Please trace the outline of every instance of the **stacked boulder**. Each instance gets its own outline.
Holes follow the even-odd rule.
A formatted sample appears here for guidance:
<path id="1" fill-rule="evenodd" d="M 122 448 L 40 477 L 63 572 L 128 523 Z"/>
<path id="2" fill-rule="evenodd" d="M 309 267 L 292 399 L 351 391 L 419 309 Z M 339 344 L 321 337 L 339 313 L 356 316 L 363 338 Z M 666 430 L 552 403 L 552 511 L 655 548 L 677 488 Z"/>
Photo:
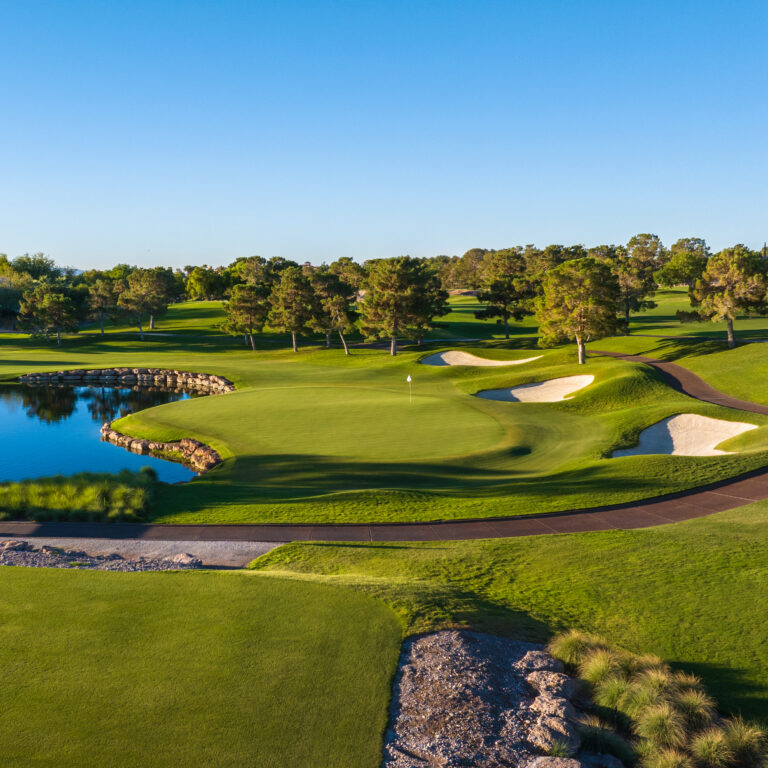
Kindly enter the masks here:
<path id="1" fill-rule="evenodd" d="M 134 390 L 159 390 L 186 393 L 190 392 L 209 395 L 228 393 L 235 390 L 234 384 L 226 378 L 217 375 L 166 369 L 144 368 L 111 368 L 90 370 L 80 369 L 42 373 L 31 373 L 18 377 L 18 382 L 29 386 L 64 387 L 84 385 L 89 386 L 103 386 L 117 388 L 130 388 Z M 185 438 L 177 442 L 161 442 L 139 439 L 123 434 L 112 428 L 110 421 L 102 425 L 100 432 L 103 440 L 142 455 L 153 454 L 162 454 L 170 458 L 176 458 L 197 472 L 206 472 L 222 462 L 221 456 L 216 450 L 194 439 Z"/>
<path id="2" fill-rule="evenodd" d="M 100 433 L 103 440 L 141 455 L 154 454 L 163 454 L 178 458 L 182 462 L 197 472 L 205 472 L 220 464 L 222 460 L 220 454 L 214 449 L 196 440 L 189 438 L 184 438 L 176 442 L 161 442 L 135 438 L 112 429 L 111 422 L 106 422 L 101 428 Z"/>
<path id="3" fill-rule="evenodd" d="M 217 394 L 232 392 L 235 388 L 231 381 L 221 376 L 208 374 L 166 369 L 144 368 L 113 368 L 109 369 L 87 370 L 82 369 L 41 373 L 26 374 L 18 378 L 18 382 L 33 386 L 62 385 L 66 386 L 87 385 L 102 385 L 115 387 L 140 389 L 154 387 L 172 391 Z"/>

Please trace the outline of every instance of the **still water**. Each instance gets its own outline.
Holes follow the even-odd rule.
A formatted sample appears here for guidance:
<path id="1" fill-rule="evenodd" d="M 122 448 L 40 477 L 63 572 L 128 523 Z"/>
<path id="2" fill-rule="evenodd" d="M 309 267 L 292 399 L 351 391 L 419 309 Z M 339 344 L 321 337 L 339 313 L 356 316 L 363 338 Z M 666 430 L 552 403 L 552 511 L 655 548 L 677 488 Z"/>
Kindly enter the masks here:
<path id="1" fill-rule="evenodd" d="M 170 402 L 188 399 L 191 395 L 169 392 L 110 388 L 97 386 L 61 387 L 30 387 L 22 385 L 1 385 L 0 390 L 0 481 L 10 481 L 61 474 L 68 475 L 80 472 L 117 472 L 123 469 L 136 471 L 145 466 L 152 466 L 161 481 L 172 483 L 191 479 L 196 474 L 181 464 L 149 456 L 133 454 L 125 449 L 101 441 L 99 431 L 102 423 L 139 410 Z"/>

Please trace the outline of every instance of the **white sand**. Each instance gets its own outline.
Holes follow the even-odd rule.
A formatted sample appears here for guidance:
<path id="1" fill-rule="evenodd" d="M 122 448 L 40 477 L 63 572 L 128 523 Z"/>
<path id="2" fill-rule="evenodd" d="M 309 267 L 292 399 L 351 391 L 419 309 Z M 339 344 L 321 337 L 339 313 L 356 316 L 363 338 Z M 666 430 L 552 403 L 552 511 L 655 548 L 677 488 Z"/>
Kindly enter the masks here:
<path id="1" fill-rule="evenodd" d="M 434 366 L 500 366 L 519 365 L 539 359 L 542 355 L 524 359 L 508 361 L 500 360 L 493 360 L 482 358 L 466 352 L 456 350 L 452 350 L 433 354 L 421 360 L 419 363 Z"/>
<path id="2" fill-rule="evenodd" d="M 695 414 L 680 414 L 661 421 L 647 428 L 640 434 L 639 443 L 636 447 L 618 450 L 613 453 L 613 457 L 636 455 L 661 454 L 691 456 L 710 456 L 732 453 L 715 448 L 721 442 L 758 427 L 753 424 L 715 419 Z"/>
<path id="3" fill-rule="evenodd" d="M 564 400 L 577 391 L 591 384 L 594 379 L 594 375 L 577 375 L 528 384 L 510 388 L 479 391 L 476 396 L 487 399 L 511 402 L 555 402 Z"/>

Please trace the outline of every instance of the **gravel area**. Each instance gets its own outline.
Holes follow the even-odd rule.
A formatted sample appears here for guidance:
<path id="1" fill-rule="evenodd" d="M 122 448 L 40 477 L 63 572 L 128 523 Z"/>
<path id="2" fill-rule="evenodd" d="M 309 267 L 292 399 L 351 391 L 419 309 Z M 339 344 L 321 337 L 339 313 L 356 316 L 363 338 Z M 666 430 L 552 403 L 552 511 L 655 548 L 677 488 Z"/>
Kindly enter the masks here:
<path id="1" fill-rule="evenodd" d="M 583 766 L 598 768 L 623 768 L 615 757 L 581 753 L 578 731 L 580 692 L 578 682 L 564 674 L 562 665 L 539 645 L 468 631 L 442 631 L 405 640 L 394 685 L 389 727 L 385 739 L 383 768 L 459 767 L 490 768 L 579 768 Z M 557 745 L 567 748 L 576 758 L 558 763 L 556 758 L 548 757 Z"/>
<path id="2" fill-rule="evenodd" d="M 181 540 L 127 539 L 56 537 L 42 537 L 21 533 L 21 537 L 37 549 L 45 545 L 65 549 L 81 550 L 93 555 L 107 555 L 115 553 L 129 560 L 137 560 L 141 558 L 161 560 L 180 554 L 188 553 L 201 560 L 204 566 L 235 568 L 245 567 L 253 560 L 280 545 L 280 542 L 237 541 L 218 540 L 210 541 Z"/>
<path id="3" fill-rule="evenodd" d="M 23 539 L 9 539 L 0 542 L 0 565 L 11 566 L 59 568 L 72 568 L 92 570 L 123 571 L 130 572 L 149 571 L 185 570 L 201 568 L 203 564 L 200 559 L 188 553 L 180 553 L 168 558 L 157 559 L 141 557 L 137 559 L 127 559 L 115 552 L 97 555 L 80 550 L 70 548 L 66 549 L 45 544 L 38 548 Z"/>

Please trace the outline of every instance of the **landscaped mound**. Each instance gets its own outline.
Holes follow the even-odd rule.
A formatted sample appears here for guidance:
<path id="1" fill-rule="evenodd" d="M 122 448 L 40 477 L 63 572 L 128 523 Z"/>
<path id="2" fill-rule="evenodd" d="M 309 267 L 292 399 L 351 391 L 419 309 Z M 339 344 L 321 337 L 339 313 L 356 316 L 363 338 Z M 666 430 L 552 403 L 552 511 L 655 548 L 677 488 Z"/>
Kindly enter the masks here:
<path id="1" fill-rule="evenodd" d="M 576 375 L 521 385 L 511 388 L 484 390 L 477 393 L 477 397 L 493 400 L 508 402 L 555 402 L 564 400 L 577 391 L 591 384 L 594 379 L 594 375 Z"/>
<path id="2" fill-rule="evenodd" d="M 519 365 L 540 359 L 543 355 L 517 360 L 506 361 L 504 360 L 493 360 L 479 357 L 469 353 L 457 350 L 452 350 L 433 354 L 426 357 L 419 361 L 422 364 L 433 366 L 500 366 Z"/>
<path id="3" fill-rule="evenodd" d="M 721 442 L 758 427 L 753 424 L 716 419 L 694 414 L 679 414 L 663 420 L 645 429 L 640 435 L 638 445 L 632 448 L 620 449 L 613 452 L 612 457 L 639 455 L 662 454 L 688 456 L 711 456 L 731 453 L 715 448 Z"/>

